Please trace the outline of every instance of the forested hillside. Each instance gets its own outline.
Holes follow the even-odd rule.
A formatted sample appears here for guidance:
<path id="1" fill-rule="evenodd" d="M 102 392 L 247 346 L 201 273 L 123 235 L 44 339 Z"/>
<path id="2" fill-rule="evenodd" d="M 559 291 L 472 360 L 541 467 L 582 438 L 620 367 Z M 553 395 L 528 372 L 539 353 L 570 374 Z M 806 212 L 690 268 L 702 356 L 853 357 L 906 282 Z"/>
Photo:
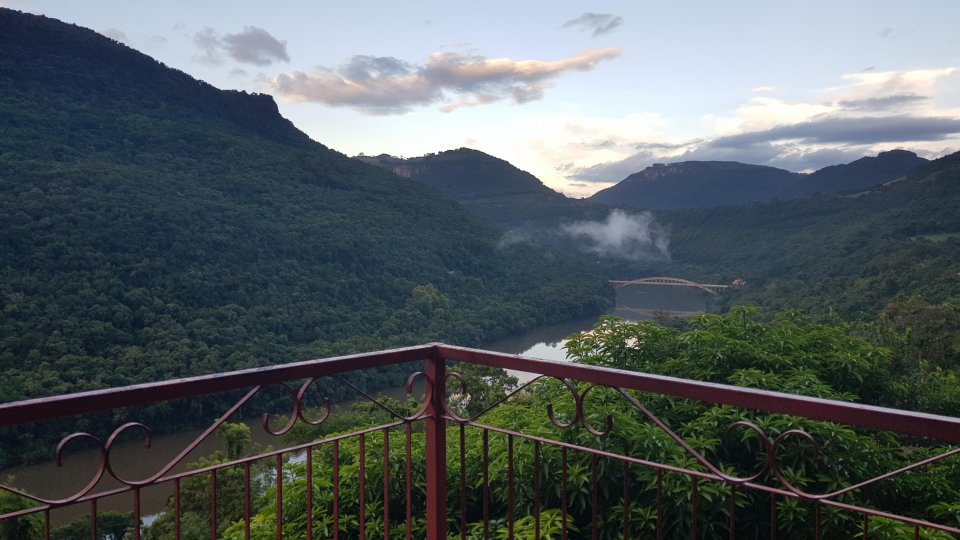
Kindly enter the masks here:
<path id="1" fill-rule="evenodd" d="M 960 303 L 960 154 L 953 154 L 931 162 L 911 177 L 867 192 L 841 196 L 825 195 L 808 199 L 738 207 L 694 210 L 660 215 L 671 227 L 671 251 L 678 271 L 703 272 L 702 277 L 721 280 L 746 279 L 747 286 L 721 297 L 718 311 L 736 303 L 760 305 L 770 309 L 800 309 L 810 313 L 825 313 L 834 309 L 846 318 L 874 318 L 882 314 L 917 335 L 925 332 L 928 343 L 945 349 L 931 356 L 955 355 L 960 327 L 957 307 Z"/>
<path id="2" fill-rule="evenodd" d="M 614 206 L 661 210 L 714 207 L 800 198 L 819 193 L 836 193 L 870 188 L 903 177 L 928 162 L 912 152 L 897 150 L 882 153 L 875 157 L 865 157 L 848 164 L 826 167 L 808 175 L 771 167 L 724 161 L 692 161 L 653 165 L 590 197 L 590 201 Z"/>
<path id="3" fill-rule="evenodd" d="M 497 248 L 501 232 L 465 215 L 458 206 L 429 189 L 344 156 L 308 139 L 280 116 L 271 97 L 218 90 L 94 32 L 46 18 L 0 9 L 0 293 L 0 401 L 259 365 L 347 351 L 434 340 L 474 344 L 542 323 L 600 312 L 611 294 L 602 278 L 530 247 Z"/>
<path id="4" fill-rule="evenodd" d="M 355 159 L 387 169 L 401 176 L 435 188 L 445 195 L 459 202 L 467 210 L 484 219 L 503 226 L 553 226 L 562 221 L 599 217 L 606 214 L 606 207 L 566 197 L 544 185 L 539 179 L 505 161 L 476 150 L 461 148 L 413 158 L 403 159 L 384 154 L 376 156 L 359 156 Z"/>

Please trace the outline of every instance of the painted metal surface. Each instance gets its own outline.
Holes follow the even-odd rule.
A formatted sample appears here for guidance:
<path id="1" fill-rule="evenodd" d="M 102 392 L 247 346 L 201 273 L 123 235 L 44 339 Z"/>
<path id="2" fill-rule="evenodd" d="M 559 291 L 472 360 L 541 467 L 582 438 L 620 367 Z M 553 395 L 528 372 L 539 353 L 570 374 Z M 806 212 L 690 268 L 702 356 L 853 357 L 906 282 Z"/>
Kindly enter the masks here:
<path id="1" fill-rule="evenodd" d="M 47 537 L 51 529 L 50 513 L 63 506 L 88 505 L 92 539 L 97 539 L 98 502 L 108 497 L 128 496 L 136 522 L 141 518 L 140 490 L 166 486 L 173 491 L 174 537 L 181 535 L 181 504 L 184 482 L 205 478 L 210 501 L 209 528 L 212 539 L 219 535 L 218 506 L 228 503 L 221 490 L 229 471 L 243 471 L 243 536 L 251 538 L 254 466 L 271 465 L 275 503 L 273 526 L 276 538 L 284 538 L 286 527 L 302 517 L 282 497 L 293 481 L 287 459 L 303 455 L 307 485 L 322 484 L 333 493 L 331 508 L 318 508 L 313 488 L 306 491 L 306 538 L 366 537 L 373 526 L 379 539 L 398 534 L 407 538 L 446 539 L 449 531 L 467 539 L 470 516 L 479 518 L 482 538 L 493 537 L 492 521 L 502 522 L 508 538 L 514 538 L 519 514 L 514 505 L 523 496 L 532 496 L 531 514 L 536 538 L 541 535 L 545 492 L 557 493 L 563 538 L 567 538 L 570 515 L 569 474 L 573 456 L 588 456 L 590 481 L 590 525 L 576 536 L 598 538 L 601 515 L 597 502 L 602 470 L 622 470 L 620 515 L 615 519 L 619 537 L 634 538 L 631 521 L 631 471 L 648 469 L 656 480 L 645 489 L 655 490 L 655 537 L 663 537 L 664 475 L 681 475 L 689 480 L 688 500 L 691 538 L 707 527 L 702 504 L 704 483 L 719 483 L 730 491 L 724 526 L 730 538 L 736 538 L 738 503 L 751 494 L 769 496 L 769 536 L 778 534 L 778 501 L 794 499 L 812 507 L 814 534 L 820 536 L 823 509 L 841 510 L 862 518 L 862 537 L 869 536 L 869 516 L 888 518 L 912 526 L 915 531 L 939 531 L 960 536 L 959 528 L 857 505 L 847 495 L 960 455 L 960 448 L 950 448 L 877 476 L 822 492 L 813 492 L 793 483 L 777 457 L 785 444 L 800 442 L 816 450 L 816 438 L 797 428 L 773 435 L 745 419 L 730 426 L 748 433 L 760 445 L 760 469 L 739 476 L 713 462 L 638 399 L 637 391 L 887 431 L 951 443 L 960 442 L 960 419 L 618 370 L 539 360 L 440 344 L 428 345 L 32 400 L 0 405 L 0 426 L 18 425 L 241 389 L 247 392 L 180 453 L 145 479 L 128 478 L 111 466 L 111 454 L 120 435 L 139 432 L 148 448 L 152 434 L 149 426 L 136 422 L 123 423 L 105 438 L 81 431 L 65 436 L 54 451 L 58 463 L 66 449 L 82 439 L 99 447 L 99 463 L 87 485 L 63 497 L 43 498 L 9 486 L 0 488 L 29 502 L 30 508 L 0 515 L 0 522 L 40 515 Z M 408 392 L 421 380 L 425 386 L 423 401 L 411 416 L 401 415 L 344 379 L 338 379 L 387 412 L 392 420 L 383 424 L 185 471 L 177 469 L 196 447 L 268 387 L 280 386 L 290 397 L 291 408 L 285 425 L 274 429 L 270 414 L 262 414 L 262 429 L 278 437 L 290 432 L 296 424 L 322 425 L 331 415 L 331 403 L 325 399 L 318 417 L 310 418 L 303 401 L 320 377 L 420 360 L 425 368 L 408 377 Z M 548 404 L 546 421 L 561 430 L 583 430 L 599 441 L 618 428 L 611 415 L 592 420 L 587 409 L 591 394 L 601 389 L 638 417 L 658 427 L 689 459 L 687 465 L 660 463 L 595 447 L 507 429 L 479 421 L 487 412 L 545 380 L 554 379 L 572 404 L 573 414 L 561 419 Z M 466 382 L 449 362 L 463 362 L 530 372 L 540 375 L 477 414 L 467 417 L 448 400 L 448 393 L 470 394 Z M 506 444 L 506 510 L 503 516 L 491 516 L 490 444 L 494 435 Z M 467 478 L 467 432 L 479 430 L 482 479 Z M 356 476 L 345 476 L 342 458 L 345 444 L 357 445 L 359 458 Z M 543 457 L 548 450 L 561 453 L 561 470 L 545 475 Z M 423 433 L 426 463 L 412 463 L 412 441 Z M 342 501 L 343 486 L 355 482 L 360 485 L 358 501 Z M 329 536 L 318 536 L 315 512 L 332 520 Z M 341 517 L 346 507 L 359 506 L 357 521 L 346 523 Z M 468 492 L 478 490 L 482 508 L 467 508 Z M 123 487 L 108 489 L 97 488 L 104 476 L 117 480 Z M 529 462 L 518 462 L 520 444 L 533 450 Z M 402 443 L 402 459 L 391 456 L 391 441 Z M 533 470 L 532 486 L 518 480 L 528 466 Z M 333 472 L 321 482 L 314 474 L 322 466 Z M 380 467 L 380 485 L 371 486 L 368 477 Z M 423 501 L 415 486 L 423 479 Z M 136 526 L 131 537 L 140 538 L 141 528 Z"/>

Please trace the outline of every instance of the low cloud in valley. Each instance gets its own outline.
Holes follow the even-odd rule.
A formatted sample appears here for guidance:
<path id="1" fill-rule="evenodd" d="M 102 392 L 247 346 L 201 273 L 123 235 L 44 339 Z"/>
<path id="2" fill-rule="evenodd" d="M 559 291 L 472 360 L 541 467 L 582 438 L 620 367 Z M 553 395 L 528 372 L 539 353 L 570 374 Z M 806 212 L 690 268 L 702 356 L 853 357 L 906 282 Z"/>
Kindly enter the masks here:
<path id="1" fill-rule="evenodd" d="M 669 259 L 669 239 L 667 231 L 657 222 L 651 212 L 629 213 L 619 210 L 612 210 L 604 221 L 590 221 L 578 222 L 562 226 L 563 233 L 579 241 L 583 249 L 590 253 L 605 257 L 636 261 Z"/>

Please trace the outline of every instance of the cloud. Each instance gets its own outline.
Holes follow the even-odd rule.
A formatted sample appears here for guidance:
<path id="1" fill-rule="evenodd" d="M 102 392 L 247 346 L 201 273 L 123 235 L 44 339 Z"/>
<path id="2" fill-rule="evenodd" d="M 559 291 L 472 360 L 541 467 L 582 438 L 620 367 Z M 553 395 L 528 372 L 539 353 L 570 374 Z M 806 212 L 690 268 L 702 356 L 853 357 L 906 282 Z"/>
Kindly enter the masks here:
<path id="1" fill-rule="evenodd" d="M 667 231 L 655 221 L 654 215 L 647 211 L 639 213 L 628 213 L 621 210 L 612 210 L 604 221 L 589 221 L 572 223 L 561 227 L 563 233 L 582 242 L 580 247 L 588 252 L 601 256 L 635 261 L 646 260 L 660 260 L 669 259 L 669 239 Z"/>
<path id="2" fill-rule="evenodd" d="M 661 152 L 654 149 L 640 149 L 637 152 L 623 159 L 609 161 L 583 167 L 568 166 L 566 170 L 574 178 L 582 182 L 599 183 L 607 183 L 621 180 L 632 174 L 640 171 L 656 162 L 660 161 Z"/>
<path id="3" fill-rule="evenodd" d="M 871 144 L 888 142 L 937 141 L 946 139 L 950 135 L 960 133 L 960 118 L 897 116 L 873 117 L 845 117 L 830 116 L 789 125 L 782 125 L 767 130 L 737 134 L 713 139 L 709 144 L 715 147 L 734 148 L 775 141 L 792 140 L 811 143 Z"/>
<path id="4" fill-rule="evenodd" d="M 119 42 L 123 43 L 128 44 L 129 42 L 128 36 L 122 31 L 118 29 L 114 28 L 108 28 L 102 32 L 103 35 L 112 39 Z"/>
<path id="5" fill-rule="evenodd" d="M 618 57 L 621 51 L 617 49 L 598 49 L 586 51 L 571 57 L 553 61 L 500 59 L 491 59 L 451 52 L 437 52 L 430 54 L 425 64 L 415 65 L 393 57 L 355 56 L 337 68 L 308 73 L 296 71 L 279 75 L 269 82 L 272 91 L 290 100 L 318 102 L 332 106 L 353 107 L 369 114 L 400 114 L 408 112 L 414 107 L 442 103 L 440 110 L 444 112 L 507 100 L 519 104 L 541 99 L 556 77 L 569 71 L 590 71 L 603 61 Z"/>
<path id="6" fill-rule="evenodd" d="M 900 109 L 929 100 L 929 96 L 923 96 L 912 93 L 900 93 L 891 95 L 856 99 L 850 99 L 838 101 L 837 104 L 841 108 L 849 110 L 879 110 Z"/>
<path id="7" fill-rule="evenodd" d="M 577 180 L 591 182 L 607 182 L 620 180 L 657 162 L 704 161 L 735 161 L 773 166 L 790 170 L 815 170 L 825 166 L 846 163 L 864 156 L 876 154 L 875 145 L 889 143 L 896 147 L 904 143 L 943 141 L 960 133 L 960 118 L 895 116 L 891 117 L 823 117 L 815 120 L 704 140 L 694 140 L 681 144 L 662 144 L 637 145 L 638 151 L 624 158 L 583 167 L 564 166 L 564 171 Z"/>
<path id="8" fill-rule="evenodd" d="M 947 68 L 881 72 L 869 71 L 845 75 L 841 77 L 850 84 L 846 87 L 829 89 L 836 93 L 864 97 L 898 94 L 910 94 L 929 95 L 933 92 L 936 85 L 957 72 L 957 68 L 947 66 Z"/>
<path id="9" fill-rule="evenodd" d="M 585 13 L 580 16 L 564 23 L 561 28 L 577 28 L 583 31 L 587 31 L 591 32 L 593 37 L 600 36 L 609 33 L 623 24 L 622 17 L 610 14 Z"/>
<path id="10" fill-rule="evenodd" d="M 505 232 L 498 241 L 497 248 L 501 249 L 518 244 L 532 242 L 533 238 L 529 231 L 526 231 L 522 229 L 510 229 Z"/>
<path id="11" fill-rule="evenodd" d="M 905 147 L 927 156 L 939 155 L 956 145 L 960 137 L 960 109 L 942 107 L 942 97 L 955 94 L 959 69 L 947 68 L 883 72 L 874 71 L 843 75 L 843 85 L 818 91 L 819 101 L 787 101 L 769 96 L 754 96 L 736 109 L 736 114 L 728 117 L 708 116 L 703 119 L 713 130 L 713 136 L 682 140 L 672 140 L 656 133 L 633 145 L 622 144 L 623 137 L 611 137 L 611 131 L 591 133 L 591 141 L 619 140 L 621 144 L 596 149 L 593 156 L 557 160 L 556 171 L 579 184 L 618 181 L 654 163 L 699 160 L 737 161 L 778 167 L 793 171 L 813 170 L 850 161 L 886 150 Z"/>
<path id="12" fill-rule="evenodd" d="M 225 54 L 237 62 L 261 66 L 267 66 L 277 62 L 289 62 L 290 59 L 286 49 L 286 42 L 277 39 L 262 28 L 247 25 L 242 32 L 234 34 L 228 34 L 221 36 L 211 28 L 206 27 L 194 35 L 194 44 L 203 54 L 195 56 L 194 60 L 201 63 L 214 64 L 223 64 Z"/>

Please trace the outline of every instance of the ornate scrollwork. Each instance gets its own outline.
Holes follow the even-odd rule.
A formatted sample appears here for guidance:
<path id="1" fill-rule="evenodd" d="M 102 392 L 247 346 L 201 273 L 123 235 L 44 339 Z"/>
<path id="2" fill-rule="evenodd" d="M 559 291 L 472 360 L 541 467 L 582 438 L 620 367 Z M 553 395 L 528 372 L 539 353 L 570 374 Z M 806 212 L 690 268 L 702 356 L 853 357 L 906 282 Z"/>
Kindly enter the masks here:
<path id="1" fill-rule="evenodd" d="M 269 386 L 260 385 L 251 388 L 215 421 L 158 470 L 147 478 L 139 479 L 126 478 L 114 467 L 111 458 L 122 435 L 135 429 L 143 432 L 143 447 L 150 450 L 153 436 L 152 431 L 147 425 L 137 422 L 126 423 L 114 429 L 105 441 L 87 432 L 78 432 L 65 436 L 57 445 L 54 458 L 57 466 L 62 468 L 67 448 L 80 441 L 91 441 L 98 449 L 99 463 L 89 482 L 73 494 L 62 498 L 50 498 L 34 495 L 13 487 L 0 484 L 0 489 L 32 501 L 41 505 L 60 506 L 75 502 L 91 493 L 106 475 L 129 487 L 143 487 L 154 483 L 168 474 L 255 396 Z M 284 383 L 277 384 L 291 397 L 291 411 L 284 425 L 277 429 L 271 428 L 272 413 L 263 413 L 261 422 L 264 430 L 275 437 L 289 433 L 298 421 L 314 426 L 322 424 L 331 416 L 332 407 L 329 398 L 323 398 L 320 416 L 310 419 L 305 402 L 307 394 L 318 378 L 310 378 L 301 384 L 297 390 Z M 425 401 L 412 416 L 403 416 L 364 391 L 338 376 L 338 380 L 398 419 L 409 422 L 422 418 L 426 412 L 432 396 L 432 384 L 427 380 Z M 421 371 L 410 375 L 407 381 L 407 392 L 412 394 L 414 385 L 418 379 L 427 377 Z"/>
<path id="2" fill-rule="evenodd" d="M 613 417 L 609 414 L 605 417 L 606 429 L 601 431 L 594 428 L 588 420 L 584 410 L 584 403 L 589 392 L 599 385 L 589 385 L 580 393 L 577 405 L 577 415 L 579 418 L 580 423 L 587 431 L 596 436 L 601 437 L 606 435 L 612 431 L 613 427 Z"/>
<path id="3" fill-rule="evenodd" d="M 135 422 L 130 422 L 120 426 L 113 431 L 103 446 L 104 465 L 108 473 L 117 480 L 128 485 L 133 485 L 134 481 L 129 481 L 121 477 L 114 469 L 111 463 L 111 453 L 114 444 L 122 433 L 130 429 L 140 429 L 144 434 L 144 448 L 149 449 L 152 442 L 152 432 L 149 427 L 141 423 Z"/>
<path id="4" fill-rule="evenodd" d="M 362 389 L 345 379 L 340 377 L 335 378 L 367 400 L 376 405 L 395 419 L 410 422 L 420 419 L 425 415 L 432 398 L 433 385 L 426 374 L 418 371 L 411 374 L 408 378 L 406 384 L 406 391 L 408 395 L 412 395 L 415 384 L 418 379 L 422 378 L 426 381 L 424 401 L 414 414 L 410 416 L 405 416 L 391 408 Z"/>
<path id="5" fill-rule="evenodd" d="M 292 410 L 288 417 L 287 423 L 278 430 L 273 430 L 270 425 L 272 413 L 262 413 L 262 427 L 265 432 L 274 436 L 281 436 L 287 434 L 293 427 L 302 415 L 302 406 L 301 399 L 305 387 L 301 387 L 301 392 L 296 392 L 288 385 L 284 383 L 279 384 L 290 394 L 292 405 Z M 313 381 L 307 381 L 306 386 Z"/>
<path id="6" fill-rule="evenodd" d="M 325 397 L 323 399 L 322 413 L 319 418 L 312 420 L 306 417 L 305 413 L 306 409 L 303 402 L 309 389 L 318 378 L 311 378 L 304 382 L 297 393 L 296 401 L 299 405 L 298 416 L 301 421 L 310 425 L 317 426 L 325 422 L 330 417 L 332 408 L 329 398 Z"/>
<path id="7" fill-rule="evenodd" d="M 557 427 L 561 429 L 567 429 L 578 423 L 581 411 L 579 395 L 574 385 L 565 379 L 556 379 L 561 382 L 573 398 L 575 406 L 575 411 L 574 418 L 567 423 L 558 420 L 555 415 L 552 403 L 548 403 L 546 409 L 549 420 Z"/>
<path id="8" fill-rule="evenodd" d="M 556 418 L 552 404 L 547 405 L 547 415 L 551 422 L 557 427 L 563 429 L 567 429 L 576 424 L 578 424 L 590 433 L 599 437 L 603 437 L 612 431 L 613 427 L 613 416 L 608 414 L 605 418 L 605 430 L 600 430 L 596 429 L 587 418 L 584 407 L 584 403 L 587 395 L 595 388 L 599 386 L 607 387 L 606 386 L 593 384 L 586 386 L 580 393 L 572 383 L 565 379 L 556 379 L 561 382 L 573 398 L 575 406 L 574 416 L 569 422 L 565 423 Z"/>

